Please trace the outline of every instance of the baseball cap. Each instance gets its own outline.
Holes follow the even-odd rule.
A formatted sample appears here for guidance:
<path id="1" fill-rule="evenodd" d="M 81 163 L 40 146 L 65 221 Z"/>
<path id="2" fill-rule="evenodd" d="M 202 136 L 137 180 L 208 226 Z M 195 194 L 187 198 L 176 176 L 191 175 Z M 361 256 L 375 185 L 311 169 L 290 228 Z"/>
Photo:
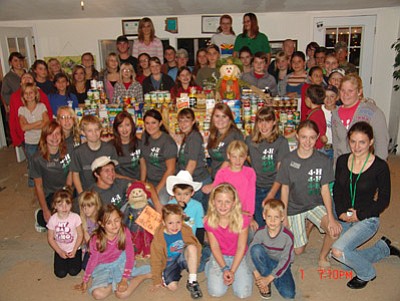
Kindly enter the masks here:
<path id="1" fill-rule="evenodd" d="M 336 43 L 334 47 L 334 48 L 336 52 L 341 49 L 347 49 L 348 46 L 346 45 L 348 44 L 342 41 L 340 41 Z"/>
<path id="2" fill-rule="evenodd" d="M 103 167 L 109 164 L 109 163 L 113 163 L 114 165 L 118 165 L 118 161 L 112 159 L 108 156 L 101 156 L 97 158 L 92 162 L 91 167 L 92 172 L 93 172 L 97 169 L 101 167 Z"/>
<path id="3" fill-rule="evenodd" d="M 122 36 L 118 36 L 116 42 L 117 44 L 123 42 L 127 42 L 127 43 L 129 42 L 126 36 L 124 35 L 120 35 Z"/>

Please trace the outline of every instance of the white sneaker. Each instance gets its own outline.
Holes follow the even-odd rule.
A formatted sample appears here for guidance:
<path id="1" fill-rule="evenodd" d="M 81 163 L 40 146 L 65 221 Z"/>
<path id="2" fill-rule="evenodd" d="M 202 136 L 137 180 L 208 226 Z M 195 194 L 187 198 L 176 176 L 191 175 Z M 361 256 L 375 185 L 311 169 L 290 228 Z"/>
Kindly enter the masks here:
<path id="1" fill-rule="evenodd" d="M 37 232 L 42 233 L 47 232 L 47 228 L 45 227 L 40 226 L 37 220 L 37 216 L 40 210 L 41 212 L 41 209 L 39 208 L 37 209 L 36 210 L 34 214 L 35 218 L 35 228 Z"/>

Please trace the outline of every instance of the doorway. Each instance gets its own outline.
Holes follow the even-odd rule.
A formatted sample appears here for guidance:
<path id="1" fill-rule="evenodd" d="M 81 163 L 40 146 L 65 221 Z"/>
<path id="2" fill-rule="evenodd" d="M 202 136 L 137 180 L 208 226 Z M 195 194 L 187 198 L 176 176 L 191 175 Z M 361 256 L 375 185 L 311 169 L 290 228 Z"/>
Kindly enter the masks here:
<path id="1" fill-rule="evenodd" d="M 314 18 L 314 39 L 319 45 L 323 45 L 329 49 L 333 49 L 335 44 L 340 41 L 346 43 L 348 50 L 348 55 L 347 60 L 356 66 L 359 74 L 363 82 L 363 92 L 367 97 L 371 96 L 372 76 L 372 69 L 373 53 L 375 36 L 376 16 L 352 16 L 350 17 L 332 17 Z"/>

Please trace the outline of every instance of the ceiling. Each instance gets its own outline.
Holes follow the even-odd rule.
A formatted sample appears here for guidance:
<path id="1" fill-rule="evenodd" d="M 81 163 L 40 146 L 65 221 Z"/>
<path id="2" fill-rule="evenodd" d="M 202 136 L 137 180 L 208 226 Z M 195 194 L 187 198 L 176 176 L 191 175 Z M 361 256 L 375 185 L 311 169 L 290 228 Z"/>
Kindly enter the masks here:
<path id="1" fill-rule="evenodd" d="M 164 0 L 84 0 L 84 10 L 81 9 L 80 0 L 0 0 L 0 21 L 62 19 L 85 18 L 126 17 L 130 17 L 172 15 L 172 16 L 194 14 L 222 14 L 227 12 L 231 13 L 260 12 L 285 12 L 308 11 L 337 10 L 359 9 L 400 6 L 400 0 L 281 0 Z"/>

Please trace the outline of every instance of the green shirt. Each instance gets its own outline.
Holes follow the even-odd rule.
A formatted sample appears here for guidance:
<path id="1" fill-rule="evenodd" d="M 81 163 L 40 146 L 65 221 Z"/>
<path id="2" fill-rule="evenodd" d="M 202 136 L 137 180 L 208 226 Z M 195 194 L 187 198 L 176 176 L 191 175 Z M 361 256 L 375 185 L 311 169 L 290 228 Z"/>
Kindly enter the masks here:
<path id="1" fill-rule="evenodd" d="M 255 38 L 249 38 L 247 35 L 239 34 L 235 41 L 234 50 L 236 52 L 238 52 L 245 46 L 249 47 L 253 55 L 257 52 L 259 52 L 270 53 L 271 51 L 268 38 L 265 34 L 259 32 Z"/>

